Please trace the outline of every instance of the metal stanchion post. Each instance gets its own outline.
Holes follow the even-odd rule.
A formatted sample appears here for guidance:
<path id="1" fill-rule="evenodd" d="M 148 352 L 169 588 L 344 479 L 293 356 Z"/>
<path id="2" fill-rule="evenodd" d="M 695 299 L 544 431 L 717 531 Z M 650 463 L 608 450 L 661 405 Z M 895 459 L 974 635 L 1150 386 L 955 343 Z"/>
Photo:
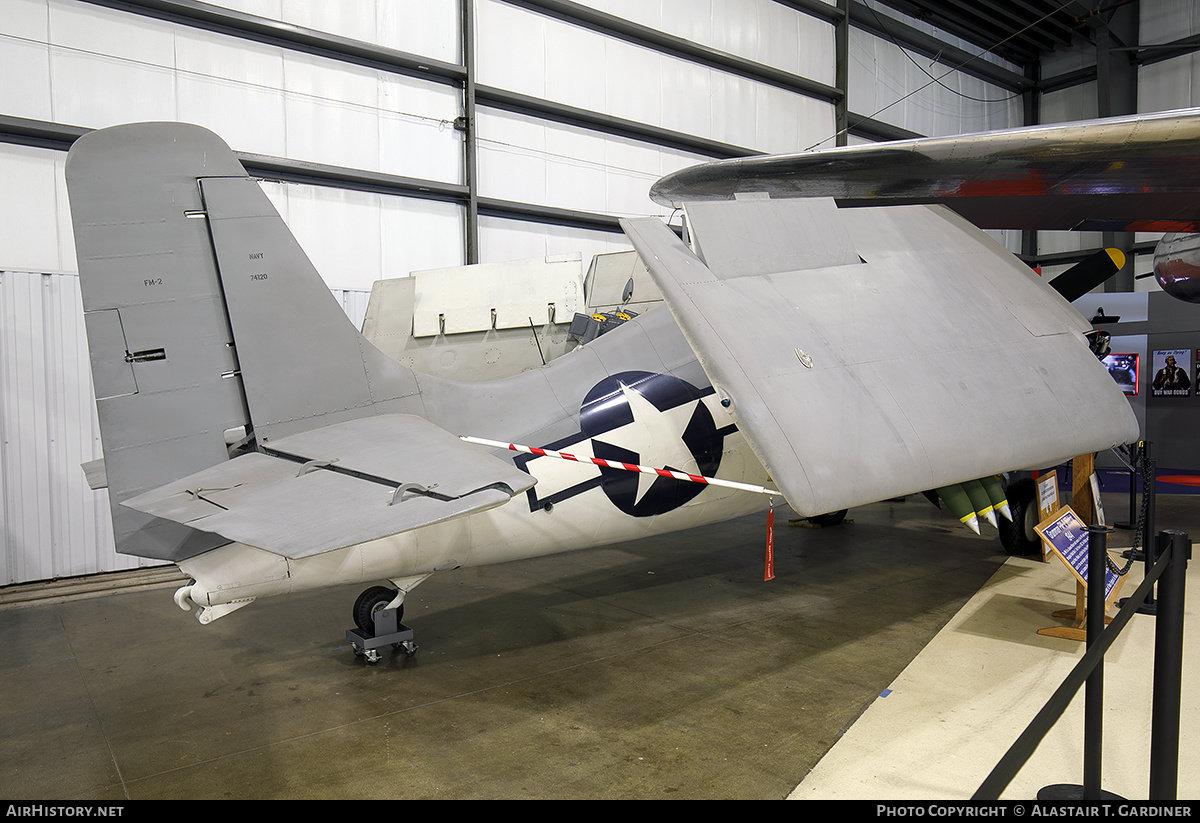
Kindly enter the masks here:
<path id="1" fill-rule="evenodd" d="M 1101 796 L 1101 771 L 1104 665 L 1102 661 L 1087 678 L 1085 689 L 1084 756 L 1083 799 L 1088 800 L 1099 800 Z M 1098 640 L 1105 626 L 1106 574 L 1106 558 L 1107 536 L 1111 529 L 1103 526 L 1094 525 L 1086 527 L 1089 534 L 1086 630 L 1086 647 L 1090 649 Z"/>
<path id="2" fill-rule="evenodd" d="M 1044 801 L 1065 800 L 1080 800 L 1091 801 L 1121 799 L 1119 796 L 1101 789 L 1103 718 L 1103 685 L 1104 663 L 1102 657 L 1084 683 L 1083 785 L 1057 784 L 1045 787 L 1037 793 L 1037 798 Z M 1099 641 L 1105 628 L 1107 560 L 1107 536 L 1113 530 L 1109 527 L 1093 525 L 1088 526 L 1088 558 L 1086 604 L 1086 646 L 1089 650 Z"/>
<path id="3" fill-rule="evenodd" d="M 1186 532 L 1169 530 L 1162 533 L 1170 538 L 1168 565 L 1157 582 L 1159 596 L 1155 624 L 1155 634 L 1149 799 L 1154 800 L 1176 800 L 1178 779 L 1184 613 L 1186 568 L 1190 553 L 1190 541 Z"/>

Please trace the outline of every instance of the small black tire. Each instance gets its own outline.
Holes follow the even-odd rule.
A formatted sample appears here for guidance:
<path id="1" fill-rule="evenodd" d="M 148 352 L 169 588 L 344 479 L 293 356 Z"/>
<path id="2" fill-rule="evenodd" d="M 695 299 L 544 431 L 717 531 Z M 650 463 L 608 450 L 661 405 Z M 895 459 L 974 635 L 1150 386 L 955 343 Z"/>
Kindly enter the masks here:
<path id="1" fill-rule="evenodd" d="M 839 525 L 845 521 L 848 510 L 845 509 L 820 515 L 809 518 L 809 521 L 821 527 L 830 527 Z"/>
<path id="2" fill-rule="evenodd" d="M 359 596 L 354 605 L 353 615 L 356 626 L 362 631 L 373 636 L 375 632 L 374 615 L 377 611 L 386 607 L 397 595 L 397 590 L 381 586 L 376 586 L 366 590 Z M 401 621 L 403 614 L 403 603 L 397 609 L 397 621 Z"/>
<path id="3" fill-rule="evenodd" d="M 1038 521 L 1038 513 L 1036 497 L 1036 486 L 1032 478 L 1022 478 L 1007 486 L 1006 495 L 1012 520 L 1002 517 L 998 518 L 998 529 L 1001 543 L 1006 552 L 1011 556 L 1027 556 L 1036 555 L 1041 552 L 1041 541 L 1034 528 Z"/>

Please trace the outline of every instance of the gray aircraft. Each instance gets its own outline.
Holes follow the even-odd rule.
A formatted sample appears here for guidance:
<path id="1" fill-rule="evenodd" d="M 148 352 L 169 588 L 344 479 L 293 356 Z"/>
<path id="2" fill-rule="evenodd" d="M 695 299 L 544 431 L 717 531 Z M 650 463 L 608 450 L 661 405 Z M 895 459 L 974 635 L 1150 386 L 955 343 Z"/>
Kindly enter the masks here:
<path id="1" fill-rule="evenodd" d="M 543 366 L 499 380 L 466 383 L 415 372 L 381 353 L 353 327 L 259 186 L 219 137 L 197 126 L 158 122 L 98 129 L 75 142 L 66 170 L 114 531 L 120 552 L 175 562 L 192 580 L 174 599 L 206 623 L 263 596 L 336 585 L 373 582 L 353 607 L 360 638 L 394 637 L 405 596 L 434 572 L 584 548 L 693 527 L 763 510 L 772 494 L 806 517 L 1065 460 L 1136 440 L 1139 427 L 1122 393 L 1088 346 L 1089 325 L 1060 294 L 991 238 L 944 205 L 910 204 L 841 209 L 832 196 L 778 199 L 763 195 L 685 203 L 687 241 L 656 218 L 621 224 L 663 294 L 663 303 Z"/>

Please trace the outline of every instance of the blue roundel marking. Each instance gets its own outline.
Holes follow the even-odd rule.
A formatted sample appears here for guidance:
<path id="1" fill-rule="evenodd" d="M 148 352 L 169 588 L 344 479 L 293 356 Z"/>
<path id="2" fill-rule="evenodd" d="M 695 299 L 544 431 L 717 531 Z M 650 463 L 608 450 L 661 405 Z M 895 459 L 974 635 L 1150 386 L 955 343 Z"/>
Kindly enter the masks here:
<path id="1" fill-rule="evenodd" d="M 661 413 L 692 405 L 692 413 L 676 417 L 686 421 L 678 435 L 696 462 L 699 474 L 714 476 L 720 465 L 724 439 L 702 398 L 713 391 L 710 387 L 703 391 L 677 376 L 631 371 L 610 376 L 596 384 L 585 397 L 580 413 L 581 433 L 592 440 L 593 455 L 601 459 L 640 464 L 644 462 L 641 454 L 621 446 L 619 437 L 605 438 L 607 434 L 635 422 L 634 412 L 622 387 L 635 392 Z M 618 509 L 630 515 L 641 517 L 661 514 L 683 505 L 696 497 L 705 487 L 701 484 L 660 477 L 654 478 L 651 487 L 644 489 L 644 474 L 600 467 L 602 491 Z M 670 469 L 683 471 L 679 466 L 664 466 Z M 644 490 L 639 499 L 639 481 Z"/>

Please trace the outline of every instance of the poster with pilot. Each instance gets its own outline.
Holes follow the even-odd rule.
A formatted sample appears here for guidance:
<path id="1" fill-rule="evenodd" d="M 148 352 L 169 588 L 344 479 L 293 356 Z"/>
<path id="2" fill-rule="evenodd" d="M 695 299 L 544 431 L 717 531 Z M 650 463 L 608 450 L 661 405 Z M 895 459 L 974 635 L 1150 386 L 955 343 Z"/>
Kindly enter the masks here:
<path id="1" fill-rule="evenodd" d="M 1187 365 L 1190 365 L 1192 353 L 1190 349 L 1179 349 L 1175 350 L 1154 350 L 1152 360 L 1152 372 L 1154 376 L 1151 387 L 1152 397 L 1167 397 L 1174 396 L 1185 397 L 1191 395 L 1193 384 Z"/>

